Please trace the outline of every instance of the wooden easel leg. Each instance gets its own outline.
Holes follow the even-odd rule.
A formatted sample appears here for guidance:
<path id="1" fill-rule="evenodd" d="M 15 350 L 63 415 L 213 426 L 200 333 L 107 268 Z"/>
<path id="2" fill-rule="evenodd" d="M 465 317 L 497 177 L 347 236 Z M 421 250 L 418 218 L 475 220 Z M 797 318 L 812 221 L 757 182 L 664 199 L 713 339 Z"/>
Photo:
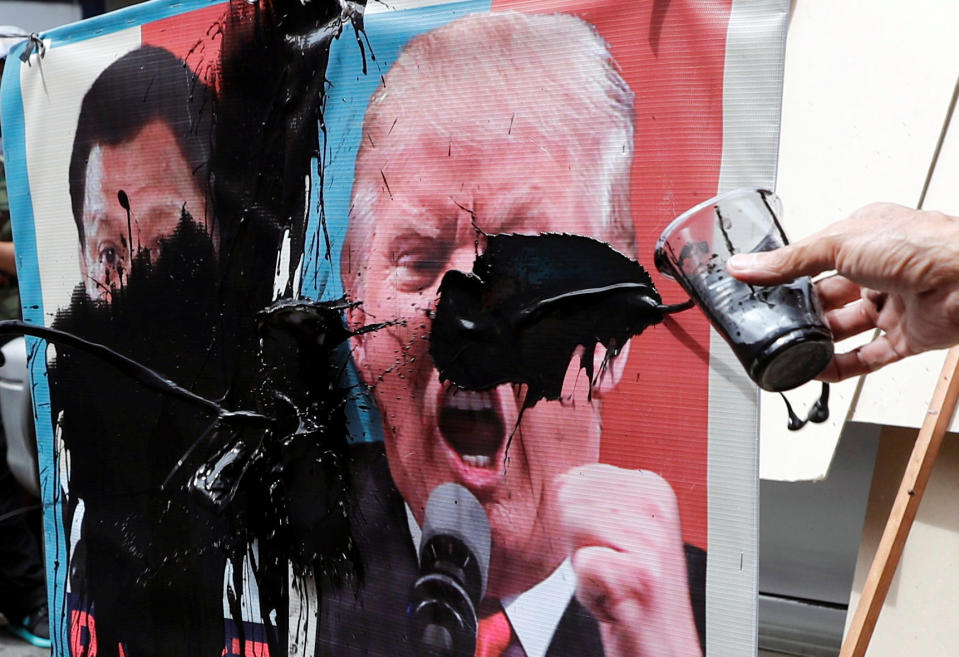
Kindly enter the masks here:
<path id="1" fill-rule="evenodd" d="M 904 546 L 935 463 L 943 437 L 950 424 L 959 394 L 959 347 L 953 347 L 948 352 L 926 416 L 920 430 L 877 550 L 864 584 L 862 595 L 840 653 L 840 657 L 864 657 L 884 601 L 903 551 Z"/>

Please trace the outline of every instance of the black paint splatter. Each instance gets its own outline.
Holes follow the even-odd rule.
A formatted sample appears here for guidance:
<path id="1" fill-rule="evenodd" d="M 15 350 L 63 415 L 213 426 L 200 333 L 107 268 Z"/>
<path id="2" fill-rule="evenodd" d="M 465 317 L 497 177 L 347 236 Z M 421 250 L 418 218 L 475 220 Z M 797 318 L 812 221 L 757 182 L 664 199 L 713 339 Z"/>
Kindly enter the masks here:
<path id="1" fill-rule="evenodd" d="M 651 278 L 641 265 L 603 243 L 588 237 L 560 234 L 545 234 L 538 236 L 508 235 L 488 235 L 486 249 L 475 261 L 472 273 L 448 271 L 442 281 L 430 338 L 430 353 L 442 378 L 464 389 L 485 390 L 506 382 L 528 385 L 523 407 L 528 408 L 541 399 L 559 399 L 565 374 L 577 345 L 584 347 L 580 365 L 593 380 L 593 359 L 597 343 L 609 349 L 607 358 L 617 355 L 631 337 L 662 321 L 666 313 L 687 309 L 690 305 L 664 306 Z"/>
<path id="2" fill-rule="evenodd" d="M 58 344 L 55 363 L 49 370 L 52 416 L 70 456 L 69 494 L 64 512 L 65 526 L 71 527 L 79 502 L 83 501 L 82 537 L 71 559 L 69 578 L 80 608 L 95 614 L 99 655 L 118 656 L 121 643 L 127 654 L 215 655 L 223 648 L 222 617 L 222 575 L 225 565 L 224 539 L 232 536 L 229 518 L 208 512 L 183 487 L 161 495 L 160 486 L 184 451 L 218 418 L 214 410 L 132 380 L 129 374 L 82 348 Z M 58 314 L 53 327 L 105 346 L 175 382 L 197 397 L 221 400 L 227 387 L 229 355 L 223 352 L 218 316 L 216 260 L 210 240 L 203 228 L 184 220 L 154 264 L 147 250 L 138 254 L 125 286 L 113 291 L 111 304 L 91 300 L 78 285 L 69 308 Z"/>
<path id="3" fill-rule="evenodd" d="M 204 229 L 185 217 L 173 237 L 164 241 L 156 263 L 142 250 L 125 287 L 114 290 L 111 303 L 90 300 L 79 287 L 70 308 L 57 317 L 55 331 L 13 323 L 0 327 L 40 335 L 57 345 L 57 361 L 50 369 L 53 410 L 71 457 L 69 518 L 83 499 L 83 535 L 71 564 L 72 587 L 84 596 L 83 606 L 95 610 L 101 653 L 154 654 L 220 655 L 223 648 L 222 578 L 227 558 L 234 564 L 234 591 L 242 590 L 240 567 L 256 542 L 255 565 L 262 617 L 278 619 L 264 628 L 273 654 L 280 654 L 286 641 L 287 573 L 290 563 L 302 574 L 313 568 L 325 581 L 339 585 L 363 575 L 351 536 L 345 407 L 348 393 L 337 385 L 341 373 L 331 357 L 334 349 L 353 334 L 342 324 L 346 301 L 281 300 L 249 317 L 256 341 L 241 348 L 223 342 L 218 318 L 222 316 L 212 244 Z M 256 385 L 239 396 L 231 389 L 248 348 L 256 356 Z M 237 627 L 241 627 L 238 599 L 230 602 Z M 251 405 L 234 409 L 237 398 Z"/>
<path id="4" fill-rule="evenodd" d="M 277 254 L 284 236 L 289 235 L 290 261 L 280 300 L 293 300 L 299 292 L 293 286 L 304 258 L 311 175 L 315 161 L 322 179 L 324 162 L 326 75 L 330 44 L 349 22 L 361 33 L 363 3 L 308 2 L 277 0 L 250 5 L 243 0 L 232 0 L 224 31 L 221 67 L 222 94 L 217 106 L 215 139 L 212 162 L 214 209 L 222 230 L 232 226 L 234 231 L 221 238 L 224 340 L 240 353 L 228 396 L 236 407 L 257 409 L 281 419 L 274 439 L 262 444 L 253 436 L 236 435 L 227 439 L 230 448 L 220 455 L 236 459 L 233 470 L 250 481 L 250 493 L 226 487 L 231 506 L 248 511 L 237 529 L 247 542 L 256 538 L 260 557 L 253 561 L 263 620 L 275 612 L 276 626 L 265 620 L 271 654 L 285 654 L 288 634 L 288 572 L 290 559 L 301 574 L 311 565 L 319 588 L 359 575 L 363 569 L 352 549 L 342 469 L 346 436 L 343 406 L 345 394 L 334 385 L 329 355 L 290 322 L 303 313 L 281 303 L 264 314 L 259 312 L 270 305 Z M 323 255 L 318 241 L 309 245 L 315 259 L 330 255 L 330 244 L 323 216 L 322 182 L 319 186 L 320 229 L 327 245 Z M 218 488 L 217 479 L 201 474 L 194 489 Z M 314 307 L 316 325 L 332 321 L 327 308 Z M 229 604 L 243 641 L 238 599 Z M 230 558 L 236 567 L 250 548 L 246 544 Z M 242 473 L 242 464 L 252 458 L 256 465 L 249 473 Z M 235 567 L 235 591 L 240 591 L 239 568 Z M 307 367 L 307 357 L 321 359 Z"/>
<path id="5" fill-rule="evenodd" d="M 80 499 L 84 503 L 81 538 L 71 561 L 69 578 L 79 606 L 95 615 L 99 655 L 111 657 L 121 654 L 221 656 L 224 648 L 223 580 L 227 559 L 233 564 L 232 592 L 227 601 L 244 655 L 247 651 L 239 597 L 244 559 L 253 566 L 270 654 L 286 654 L 289 563 L 301 574 L 312 568 L 319 587 L 361 575 L 363 569 L 354 552 L 347 504 L 345 398 L 330 350 L 349 335 L 342 326 L 343 303 L 314 303 L 296 299 L 295 274 L 303 261 L 311 169 L 318 160 L 329 46 L 348 21 L 362 33 L 362 3 L 234 0 L 203 39 L 223 38 L 218 97 L 190 97 L 212 115 L 209 138 L 212 152 L 201 186 L 208 198 L 207 222 L 218 243 L 188 217 L 155 254 L 134 245 L 128 226 L 131 267 L 106 303 L 90 300 L 78 286 L 69 307 L 56 318 L 55 327 L 117 352 L 211 403 L 207 408 L 138 382 L 84 349 L 60 345 L 50 375 L 53 416 L 72 461 L 64 523 L 70 527 Z M 273 285 L 281 243 L 288 237 L 291 254 L 286 286 L 274 300 Z M 268 425 L 225 421 L 212 407 L 270 418 Z M 129 214 L 137 198 L 120 191 L 118 201 Z"/>

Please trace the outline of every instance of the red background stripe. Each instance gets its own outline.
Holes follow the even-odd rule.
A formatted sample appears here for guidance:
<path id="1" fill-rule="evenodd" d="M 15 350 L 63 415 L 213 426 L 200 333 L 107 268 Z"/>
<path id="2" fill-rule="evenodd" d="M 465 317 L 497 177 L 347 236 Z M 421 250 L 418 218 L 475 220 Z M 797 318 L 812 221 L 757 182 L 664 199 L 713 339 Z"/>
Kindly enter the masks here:
<path id="1" fill-rule="evenodd" d="M 659 0 L 643 2 L 560 0 L 549 2 L 525 0 L 494 0 L 492 9 L 574 14 L 595 25 L 609 46 L 636 98 L 636 149 L 632 180 L 632 207 L 641 262 L 650 269 L 667 302 L 685 300 L 683 290 L 654 271 L 652 259 L 655 243 L 663 228 L 679 213 L 716 193 L 722 152 L 722 97 L 726 34 L 732 0 Z M 689 311 L 633 340 L 627 370 L 619 387 L 605 399 L 602 460 L 625 467 L 657 471 L 671 483 L 679 499 L 685 541 L 705 547 L 707 543 L 708 324 L 700 312 Z"/>

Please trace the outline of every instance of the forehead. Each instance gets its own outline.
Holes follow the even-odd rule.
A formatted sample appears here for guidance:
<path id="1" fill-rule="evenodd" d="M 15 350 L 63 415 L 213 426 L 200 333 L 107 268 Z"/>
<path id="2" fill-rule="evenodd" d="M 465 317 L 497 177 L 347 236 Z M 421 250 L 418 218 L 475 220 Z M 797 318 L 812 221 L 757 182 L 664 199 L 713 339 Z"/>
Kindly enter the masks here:
<path id="1" fill-rule="evenodd" d="M 173 161 L 185 164 L 185 159 L 176 136 L 170 126 L 165 122 L 159 119 L 154 119 L 145 125 L 131 138 L 115 144 L 97 144 L 103 154 L 104 165 L 108 166 L 112 163 L 125 163 L 133 161 L 138 163 L 137 170 L 156 164 Z"/>
<path id="2" fill-rule="evenodd" d="M 471 222 L 485 232 L 500 233 L 576 232 L 602 237 L 599 213 L 607 206 L 602 185 L 589 183 L 593 176 L 580 176 L 569 166 L 567 154 L 561 150 L 549 149 L 528 140 L 460 143 L 455 140 L 416 138 L 390 156 L 383 151 L 360 160 L 357 170 L 357 183 L 354 189 L 354 206 L 367 206 L 377 227 L 375 232 L 382 236 L 410 231 L 429 239 L 457 238 L 471 243 L 477 238 Z M 459 230 L 449 231 L 456 224 Z"/>
<path id="3" fill-rule="evenodd" d="M 150 241 L 174 231 L 184 208 L 196 218 L 202 217 L 204 199 L 201 187 L 181 149 L 174 133 L 164 122 L 157 120 L 148 124 L 131 139 L 115 144 L 96 144 L 91 150 L 85 171 L 84 196 L 80 220 L 80 235 L 88 248 L 96 247 L 100 240 L 128 232 L 128 219 L 132 216 L 145 240 Z M 120 202 L 121 190 L 128 205 Z M 133 215 L 127 216 L 128 207 Z"/>
<path id="4" fill-rule="evenodd" d="M 130 139 L 114 144 L 97 143 L 91 148 L 85 175 L 85 196 L 95 196 L 105 191 L 113 193 L 122 188 L 131 197 L 135 193 L 139 196 L 149 198 L 171 194 L 181 196 L 196 187 L 197 183 L 174 133 L 166 123 L 155 119 L 146 125 Z"/>

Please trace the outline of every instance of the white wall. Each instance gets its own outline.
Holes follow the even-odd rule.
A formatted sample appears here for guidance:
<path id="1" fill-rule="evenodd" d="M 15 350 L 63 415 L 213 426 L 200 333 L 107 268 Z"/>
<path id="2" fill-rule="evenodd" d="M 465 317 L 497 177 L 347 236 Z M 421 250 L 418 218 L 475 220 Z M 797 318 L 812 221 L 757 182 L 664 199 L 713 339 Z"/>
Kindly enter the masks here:
<path id="1" fill-rule="evenodd" d="M 930 165 L 959 72 L 958 3 L 953 0 L 795 0 L 787 42 L 779 171 L 777 190 L 785 206 L 784 228 L 792 239 L 802 238 L 869 202 L 881 200 L 916 207 Z M 783 402 L 772 394 L 762 395 L 760 476 L 767 479 L 788 480 L 820 479 L 826 475 L 838 438 L 860 383 L 856 380 L 833 386 L 830 422 L 805 428 L 798 435 L 787 432 Z M 861 422 L 888 423 L 902 395 L 912 391 L 913 406 L 897 414 L 897 421 L 918 427 L 928 401 L 938 367 L 933 356 L 892 369 L 878 385 L 867 385 L 854 418 Z M 959 207 L 959 184 L 943 175 L 943 184 L 928 202 Z M 805 408 L 819 392 L 817 384 L 789 395 L 794 404 Z M 959 175 L 959 131 L 955 143 L 941 160 Z M 845 351 L 855 345 L 848 341 L 839 346 Z"/>
<path id="2" fill-rule="evenodd" d="M 71 2 L 39 1 L 26 1 L 0 0 L 0 25 L 13 25 L 22 28 L 28 32 L 39 32 L 80 20 L 82 16 L 80 4 Z"/>

